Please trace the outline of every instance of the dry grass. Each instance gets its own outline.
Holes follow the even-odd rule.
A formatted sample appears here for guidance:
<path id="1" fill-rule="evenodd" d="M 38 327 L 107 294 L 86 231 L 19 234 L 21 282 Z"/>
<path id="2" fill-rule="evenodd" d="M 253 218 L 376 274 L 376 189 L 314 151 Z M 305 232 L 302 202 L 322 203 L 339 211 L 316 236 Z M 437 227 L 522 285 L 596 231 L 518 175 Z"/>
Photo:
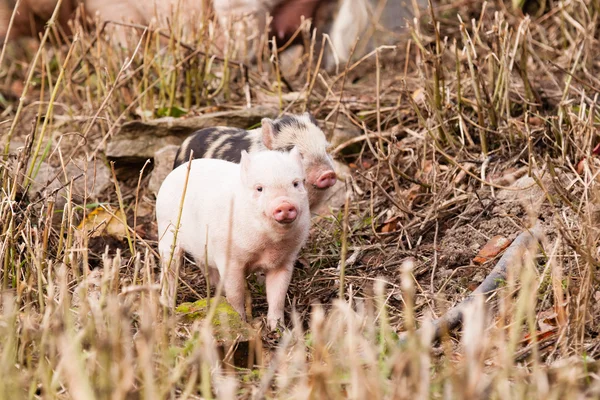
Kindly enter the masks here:
<path id="1" fill-rule="evenodd" d="M 47 47 L 9 45 L 1 62 L 0 126 L 2 130 L 0 245 L 2 300 L 0 315 L 0 398 L 412 398 L 580 399 L 600 397 L 600 313 L 597 161 L 592 152 L 598 140 L 600 80 L 599 1 L 546 2 L 547 8 L 529 18 L 499 2 L 477 5 L 439 3 L 391 47 L 382 47 L 334 76 L 318 70 L 319 54 L 302 56 L 305 67 L 286 79 L 265 45 L 255 67 L 247 69 L 232 61 L 241 57 L 230 45 L 222 58 L 209 57 L 217 40 L 206 20 L 185 47 L 172 32 L 162 47 L 158 33 L 146 31 L 125 49 L 81 32 L 71 40 L 55 29 L 47 29 Z M 156 246 L 151 196 L 146 189 L 148 168 L 127 167 L 134 173 L 117 175 L 115 190 L 96 199 L 71 195 L 73 184 L 64 180 L 66 199 L 49 192 L 34 199 L 26 191 L 41 161 L 65 168 L 72 158 L 102 159 L 105 146 L 121 122 L 179 112 L 202 113 L 248 105 L 270 103 L 284 111 L 311 110 L 326 127 L 354 125 L 365 135 L 335 149 L 337 157 L 352 165 L 347 206 L 317 220 L 293 279 L 286 307 L 289 331 L 262 337 L 266 356 L 251 369 L 233 368 L 220 360 L 209 327 L 199 322 L 187 323 L 167 313 L 158 303 Z M 542 250 L 518 260 L 489 302 L 474 302 L 461 329 L 432 344 L 430 322 L 465 297 L 486 277 L 496 260 L 478 266 L 470 259 L 495 234 L 513 238 L 538 217 L 546 234 Z M 131 230 L 123 241 L 92 238 L 75 228 L 96 202 L 113 205 L 127 214 Z M 206 291 L 201 272 L 186 264 L 178 299 L 189 300 Z M 265 290 L 251 278 L 254 317 L 266 314 Z M 529 189 L 516 190 L 511 184 L 520 176 L 530 176 Z M 84 171 L 80 179 L 91 179 L 92 171 Z"/>

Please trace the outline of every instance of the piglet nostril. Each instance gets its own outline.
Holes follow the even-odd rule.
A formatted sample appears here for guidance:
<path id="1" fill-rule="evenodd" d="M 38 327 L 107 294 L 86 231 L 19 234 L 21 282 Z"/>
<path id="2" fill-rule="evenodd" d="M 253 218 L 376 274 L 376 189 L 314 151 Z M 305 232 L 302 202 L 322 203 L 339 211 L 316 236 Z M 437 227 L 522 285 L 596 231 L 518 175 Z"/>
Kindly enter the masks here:
<path id="1" fill-rule="evenodd" d="M 295 207 L 291 206 L 290 206 L 287 211 L 287 216 L 289 220 L 295 220 L 295 219 L 297 215 L 297 211 Z"/>
<path id="2" fill-rule="evenodd" d="M 328 171 L 324 173 L 317 179 L 316 186 L 321 189 L 325 189 L 333 186 L 336 182 L 336 175 L 334 171 Z"/>

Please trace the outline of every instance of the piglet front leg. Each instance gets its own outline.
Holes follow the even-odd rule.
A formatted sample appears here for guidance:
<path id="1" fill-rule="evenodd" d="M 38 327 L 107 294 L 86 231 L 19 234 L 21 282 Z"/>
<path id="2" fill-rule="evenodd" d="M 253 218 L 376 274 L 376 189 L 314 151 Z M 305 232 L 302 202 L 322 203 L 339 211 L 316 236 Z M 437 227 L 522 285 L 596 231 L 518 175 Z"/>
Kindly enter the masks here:
<path id="1" fill-rule="evenodd" d="M 283 267 L 272 270 L 266 271 L 266 290 L 268 306 L 267 322 L 271 330 L 274 330 L 277 326 L 278 319 L 283 325 L 284 321 L 284 308 L 287 291 L 292 277 L 293 269 L 293 264 L 291 263 Z"/>

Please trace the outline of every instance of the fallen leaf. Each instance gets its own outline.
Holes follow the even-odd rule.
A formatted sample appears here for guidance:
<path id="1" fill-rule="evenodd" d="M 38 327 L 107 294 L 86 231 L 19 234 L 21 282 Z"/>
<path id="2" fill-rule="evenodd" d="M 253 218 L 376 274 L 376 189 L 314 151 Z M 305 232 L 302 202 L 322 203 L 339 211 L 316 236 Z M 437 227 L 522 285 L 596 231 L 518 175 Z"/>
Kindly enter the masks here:
<path id="1" fill-rule="evenodd" d="M 398 222 L 399 216 L 394 216 L 394 217 L 387 219 L 389 220 L 384 221 L 383 225 L 380 230 L 381 233 L 388 233 L 396 231 L 397 229 Z"/>
<path id="2" fill-rule="evenodd" d="M 110 208 L 98 207 L 88 214 L 78 227 L 79 231 L 84 231 L 91 237 L 97 237 L 105 235 L 112 236 L 119 239 L 123 239 L 127 234 L 127 228 L 123 223 L 124 217 L 119 208 Z"/>
<path id="3" fill-rule="evenodd" d="M 541 332 L 545 332 L 553 329 L 558 326 L 558 314 L 553 310 L 544 310 L 539 313 L 537 321 L 539 328 Z"/>
<path id="4" fill-rule="evenodd" d="M 423 88 L 417 88 L 412 94 L 412 98 L 415 103 L 421 106 L 425 104 L 425 93 Z"/>
<path id="5" fill-rule="evenodd" d="M 10 87 L 10 91 L 12 95 L 18 98 L 22 96 L 24 88 L 24 83 L 20 80 L 17 80 L 13 81 Z"/>
<path id="6" fill-rule="evenodd" d="M 528 119 L 529 124 L 535 126 L 539 126 L 543 125 L 544 122 L 540 117 L 534 116 Z"/>
<path id="7" fill-rule="evenodd" d="M 421 170 L 417 170 L 415 174 L 415 178 L 419 180 L 427 182 L 429 180 L 428 177 L 432 174 L 433 168 L 433 162 L 430 160 L 425 160 L 423 167 Z"/>
<path id="8" fill-rule="evenodd" d="M 505 249 L 510 245 L 511 241 L 501 235 L 497 235 L 490 239 L 480 250 L 477 255 L 472 261 L 476 264 L 482 264 L 492 259 Z"/>
<path id="9" fill-rule="evenodd" d="M 586 158 L 584 157 L 577 163 L 576 170 L 579 175 L 582 175 L 584 170 L 585 162 Z"/>
<path id="10" fill-rule="evenodd" d="M 355 250 L 350 256 L 346 258 L 345 262 L 345 266 L 348 267 L 354 265 L 358 259 L 362 252 L 361 250 Z M 342 265 L 341 259 L 338 263 L 337 268 L 338 272 L 341 268 L 341 263 Z"/>
<path id="11" fill-rule="evenodd" d="M 467 173 L 467 172 L 471 172 L 471 171 L 475 166 L 475 164 L 471 163 L 465 163 L 463 167 L 465 169 L 461 169 L 456 176 L 454 180 L 454 184 L 457 185 L 462 182 L 462 181 L 465 177 Z"/>
<path id="12" fill-rule="evenodd" d="M 536 339 L 538 342 L 548 338 L 556 334 L 557 327 L 552 329 L 547 331 L 536 331 Z M 528 333 L 524 336 L 523 341 L 526 343 L 530 343 L 532 340 L 532 335 Z"/>
<path id="13" fill-rule="evenodd" d="M 363 160 L 362 163 L 362 165 L 364 169 L 368 169 L 372 167 L 374 165 L 372 161 L 370 160 Z"/>
<path id="14" fill-rule="evenodd" d="M 422 186 L 418 184 L 412 184 L 408 190 L 404 193 L 406 200 L 410 203 L 412 203 L 424 190 L 423 186 Z"/>

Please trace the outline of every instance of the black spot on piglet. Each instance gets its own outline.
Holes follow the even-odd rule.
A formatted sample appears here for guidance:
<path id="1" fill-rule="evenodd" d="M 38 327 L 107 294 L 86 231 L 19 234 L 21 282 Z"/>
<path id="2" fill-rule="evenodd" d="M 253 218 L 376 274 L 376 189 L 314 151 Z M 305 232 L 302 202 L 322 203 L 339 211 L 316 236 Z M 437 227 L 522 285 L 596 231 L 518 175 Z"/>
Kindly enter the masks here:
<path id="1" fill-rule="evenodd" d="M 251 143 L 247 137 L 247 132 L 243 129 L 220 127 L 211 127 L 202 129 L 194 133 L 184 141 L 178 150 L 175 159 L 173 169 L 188 161 L 192 150 L 194 159 L 205 158 L 207 154 L 214 142 L 222 138 L 223 136 L 227 137 L 218 149 L 215 150 L 212 158 L 222 158 L 231 161 L 228 159 L 220 156 L 224 146 L 228 143 L 232 143 L 227 147 L 247 146 L 239 149 L 238 162 L 241 158 L 241 149 L 249 150 Z"/>
<path id="2" fill-rule="evenodd" d="M 285 115 L 280 118 L 274 121 L 273 128 L 274 126 L 274 134 L 276 135 L 282 131 L 286 127 L 292 128 L 294 129 L 301 130 L 306 128 L 305 124 L 295 116 Z"/>
<path id="3" fill-rule="evenodd" d="M 249 151 L 252 144 L 252 140 L 248 135 L 244 133 L 245 134 L 232 136 L 227 139 L 223 144 L 219 151 L 215 154 L 215 158 L 219 158 L 228 161 L 236 163 L 241 163 L 241 154 L 242 150 Z"/>

